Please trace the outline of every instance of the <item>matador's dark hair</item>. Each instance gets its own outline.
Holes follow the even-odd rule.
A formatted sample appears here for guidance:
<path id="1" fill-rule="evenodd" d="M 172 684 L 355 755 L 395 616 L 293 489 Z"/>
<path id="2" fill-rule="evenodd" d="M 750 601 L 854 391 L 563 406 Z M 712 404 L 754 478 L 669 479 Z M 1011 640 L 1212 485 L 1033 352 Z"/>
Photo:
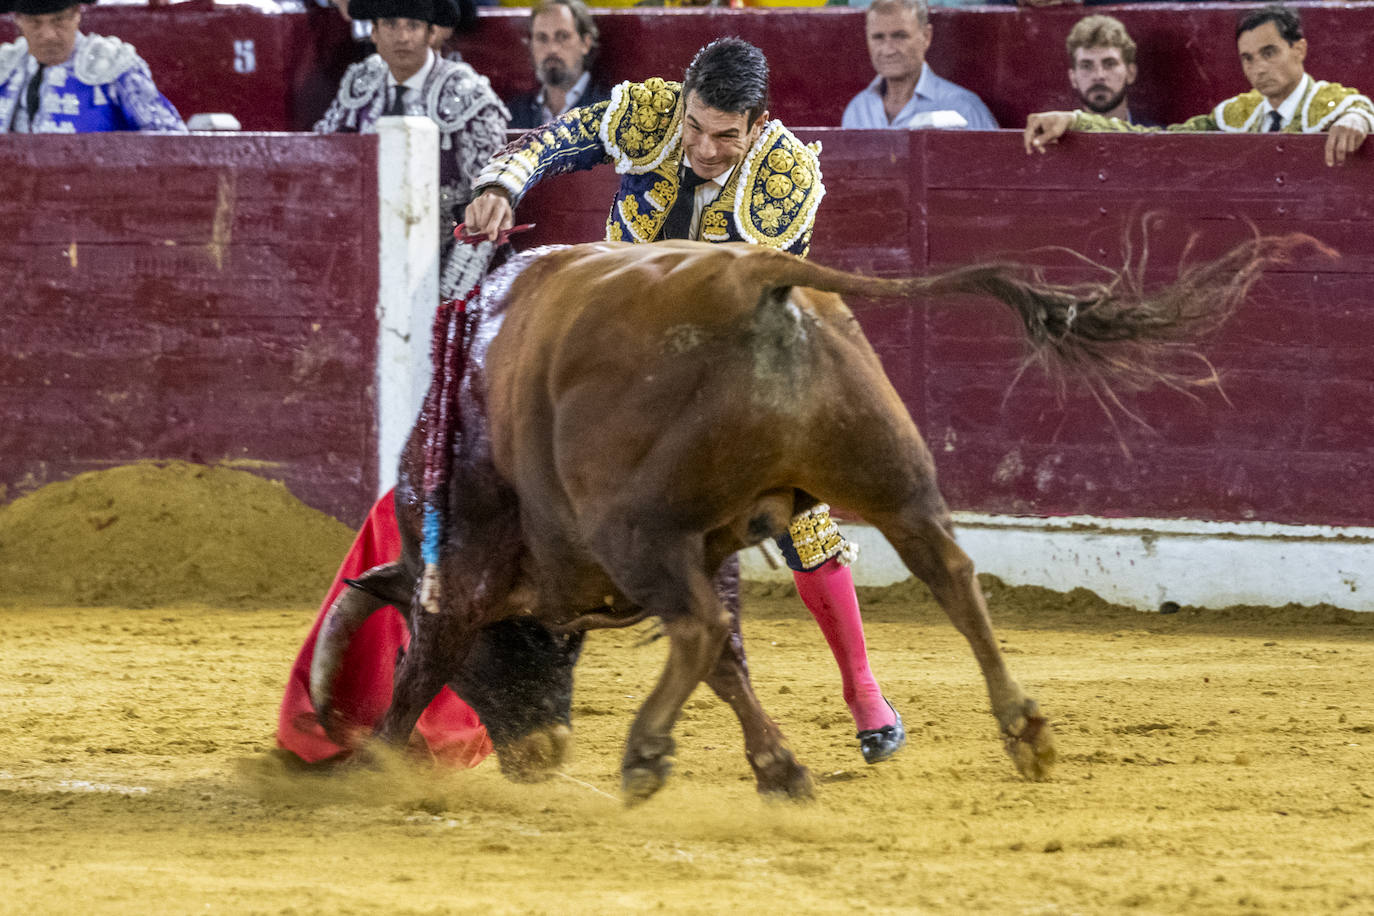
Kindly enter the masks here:
<path id="1" fill-rule="evenodd" d="M 763 52 L 752 44 L 734 36 L 715 40 L 699 50 L 686 71 L 683 87 L 683 97 L 695 91 L 705 105 L 729 113 L 745 113 L 751 125 L 768 106 L 769 66 Z"/>

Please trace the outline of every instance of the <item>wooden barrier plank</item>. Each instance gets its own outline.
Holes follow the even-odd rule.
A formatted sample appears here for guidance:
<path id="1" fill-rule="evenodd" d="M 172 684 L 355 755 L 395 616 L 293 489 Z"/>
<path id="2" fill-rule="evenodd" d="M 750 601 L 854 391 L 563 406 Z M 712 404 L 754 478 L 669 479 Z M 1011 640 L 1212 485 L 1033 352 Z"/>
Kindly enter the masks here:
<path id="1" fill-rule="evenodd" d="M 12 268 L 13 307 L 0 316 L 0 398 L 6 417 L 0 484 L 9 496 L 88 468 L 148 458 L 204 460 L 251 459 L 307 502 L 351 522 L 362 519 L 375 487 L 375 396 L 377 249 L 376 138 L 86 137 L 0 137 L 0 193 L 27 187 L 32 207 L 5 213 L 16 239 L 0 248 L 0 268 Z M 224 175 L 240 193 L 224 194 Z"/>

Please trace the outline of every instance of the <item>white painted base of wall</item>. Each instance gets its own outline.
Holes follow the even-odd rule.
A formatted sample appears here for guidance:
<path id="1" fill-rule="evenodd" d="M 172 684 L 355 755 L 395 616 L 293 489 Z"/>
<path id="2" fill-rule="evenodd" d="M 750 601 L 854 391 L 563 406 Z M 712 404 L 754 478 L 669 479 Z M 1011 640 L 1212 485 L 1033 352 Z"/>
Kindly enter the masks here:
<path id="1" fill-rule="evenodd" d="M 956 536 L 980 572 L 992 573 L 1011 585 L 1034 585 L 1064 591 L 1083 586 L 1111 602 L 1153 611 L 1165 602 L 1216 608 L 1239 604 L 1266 606 L 1329 604 L 1357 611 L 1374 611 L 1374 529 L 1165 519 L 1111 519 L 1091 517 L 1031 518 L 955 512 Z M 886 540 L 873 527 L 850 522 L 841 525 L 846 536 L 861 547 L 853 570 L 857 584 L 884 585 L 906 580 L 910 574 Z M 757 549 L 741 553 L 743 578 L 769 581 L 791 579 L 787 568 L 773 569 Z"/>

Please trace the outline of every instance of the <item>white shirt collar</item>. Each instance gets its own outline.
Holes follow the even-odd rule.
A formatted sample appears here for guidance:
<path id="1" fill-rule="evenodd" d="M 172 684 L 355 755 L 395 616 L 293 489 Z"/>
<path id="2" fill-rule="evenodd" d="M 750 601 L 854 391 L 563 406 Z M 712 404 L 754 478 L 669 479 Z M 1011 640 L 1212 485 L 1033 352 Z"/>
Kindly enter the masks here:
<path id="1" fill-rule="evenodd" d="M 1311 82 L 1310 76 L 1304 73 L 1296 87 L 1277 108 L 1272 107 L 1267 98 L 1263 101 L 1261 110 L 1263 118 L 1271 111 L 1277 110 L 1280 115 L 1283 125 L 1290 123 L 1297 113 L 1298 106 L 1305 95 Z"/>
<path id="2" fill-rule="evenodd" d="M 408 89 L 417 91 L 422 90 L 435 64 L 436 56 L 432 49 L 428 49 L 425 64 L 414 74 L 400 84 Z M 396 86 L 397 82 L 388 67 L 387 72 L 387 84 L 388 90 Z"/>

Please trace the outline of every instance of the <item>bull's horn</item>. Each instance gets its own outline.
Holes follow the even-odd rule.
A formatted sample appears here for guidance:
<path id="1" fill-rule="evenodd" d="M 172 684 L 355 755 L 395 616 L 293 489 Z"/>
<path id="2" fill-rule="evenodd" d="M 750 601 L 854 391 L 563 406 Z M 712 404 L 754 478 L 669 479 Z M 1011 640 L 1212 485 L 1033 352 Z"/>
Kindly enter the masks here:
<path id="1" fill-rule="evenodd" d="M 309 694 L 318 719 L 329 737 L 337 743 L 345 743 L 337 732 L 332 707 L 332 689 L 352 639 L 374 612 L 391 603 L 383 595 L 398 599 L 403 597 L 397 587 L 404 573 L 399 562 L 376 567 L 348 585 L 337 597 L 323 619 L 318 630 L 310 670 Z M 409 612 L 409 600 L 395 602 L 404 614 Z"/>

